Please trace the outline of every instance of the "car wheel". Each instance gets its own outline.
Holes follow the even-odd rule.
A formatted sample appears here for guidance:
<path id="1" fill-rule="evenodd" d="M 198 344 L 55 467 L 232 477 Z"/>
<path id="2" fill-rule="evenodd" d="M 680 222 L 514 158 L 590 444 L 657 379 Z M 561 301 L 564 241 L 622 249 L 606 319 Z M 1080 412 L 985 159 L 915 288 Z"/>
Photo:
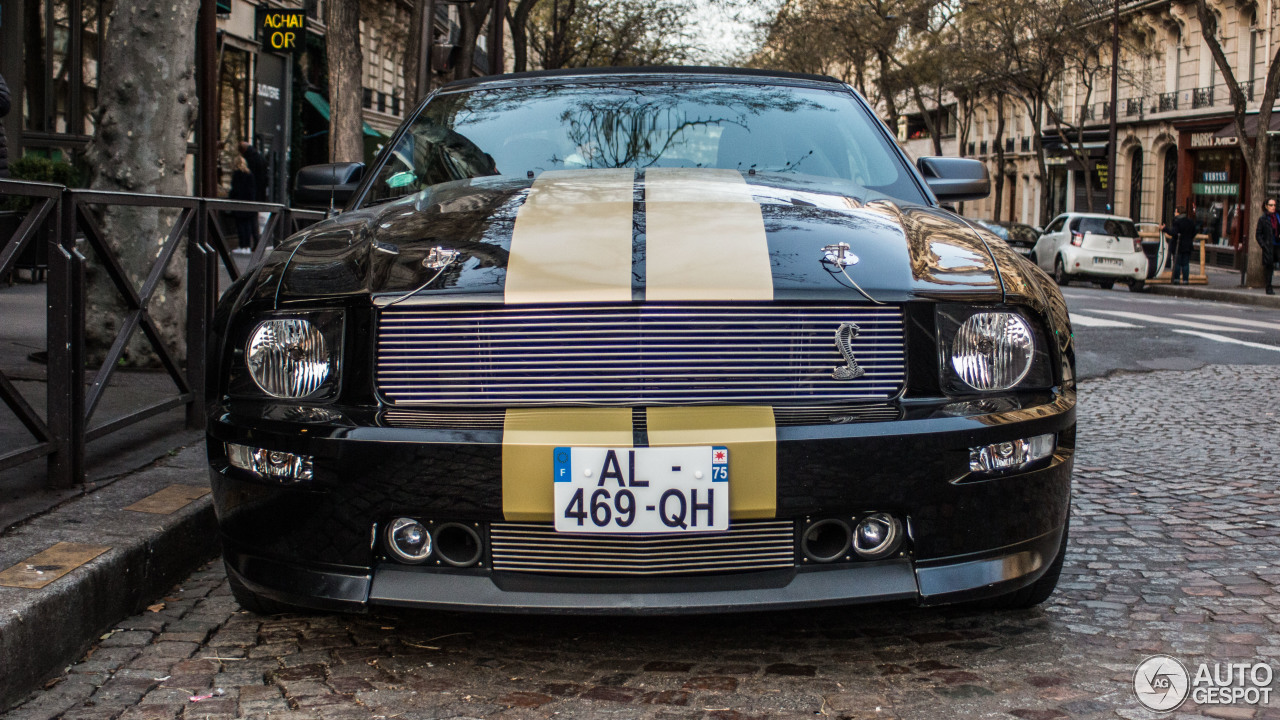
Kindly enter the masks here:
<path id="1" fill-rule="evenodd" d="M 1055 590 L 1061 574 L 1068 545 L 1070 515 L 1064 528 L 1062 538 L 1056 556 L 1044 574 L 1029 586 L 1001 596 L 977 603 L 982 609 L 1026 609 L 1041 604 L 1050 597 Z"/>
<path id="2" fill-rule="evenodd" d="M 1114 280 L 1105 280 L 1103 281 L 1098 281 L 1098 285 L 1101 289 L 1108 290 L 1113 289 L 1115 282 Z"/>
<path id="3" fill-rule="evenodd" d="M 308 609 L 269 599 L 255 593 L 242 584 L 228 569 L 227 573 L 230 590 L 235 600 L 243 609 L 258 615 L 299 614 L 311 613 Z"/>
<path id="4" fill-rule="evenodd" d="M 1132 280 L 1129 284 L 1130 291 L 1135 292 L 1142 292 L 1145 288 L 1145 280 Z"/>
<path id="5" fill-rule="evenodd" d="M 1055 259 L 1054 270 L 1054 278 L 1056 283 L 1060 286 L 1068 286 L 1070 279 L 1066 272 L 1062 257 L 1060 256 Z"/>

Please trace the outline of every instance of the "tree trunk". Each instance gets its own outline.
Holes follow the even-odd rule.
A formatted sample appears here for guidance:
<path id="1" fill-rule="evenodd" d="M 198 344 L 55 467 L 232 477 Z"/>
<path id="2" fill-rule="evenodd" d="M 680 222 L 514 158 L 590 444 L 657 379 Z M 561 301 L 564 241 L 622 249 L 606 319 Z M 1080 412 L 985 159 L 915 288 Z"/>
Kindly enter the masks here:
<path id="1" fill-rule="evenodd" d="M 512 36 L 512 46 L 514 58 L 514 72 L 522 72 L 528 70 L 528 20 L 531 12 L 540 0 L 522 0 L 516 4 L 514 10 L 509 9 L 507 14 Z"/>
<path id="2" fill-rule="evenodd" d="M 359 0 L 329 0 L 325 3 L 326 51 L 328 63 L 330 116 L 329 153 L 331 162 L 361 162 L 364 157 L 363 140 L 362 89 L 363 58 L 359 38 L 360 5 Z"/>
<path id="3" fill-rule="evenodd" d="M 136 0 L 114 4 L 108 20 L 109 34 L 102 46 L 100 89 L 101 105 L 95 110 L 97 130 L 86 151 L 93 189 L 141 193 L 184 195 L 189 192 L 184 171 L 188 139 L 196 116 L 194 66 L 195 28 L 200 0 Z M 107 245 L 112 249 L 129 282 L 139 289 L 159 254 L 178 212 L 153 208 L 116 206 L 102 208 L 97 217 Z M 86 339 L 90 360 L 101 363 L 129 311 L 100 261 L 92 256 L 86 283 L 87 310 Z M 185 247 L 180 242 L 147 309 L 162 341 L 180 362 L 185 356 L 186 278 Z M 156 366 L 159 358 L 140 329 L 126 347 L 121 362 L 128 366 Z"/>

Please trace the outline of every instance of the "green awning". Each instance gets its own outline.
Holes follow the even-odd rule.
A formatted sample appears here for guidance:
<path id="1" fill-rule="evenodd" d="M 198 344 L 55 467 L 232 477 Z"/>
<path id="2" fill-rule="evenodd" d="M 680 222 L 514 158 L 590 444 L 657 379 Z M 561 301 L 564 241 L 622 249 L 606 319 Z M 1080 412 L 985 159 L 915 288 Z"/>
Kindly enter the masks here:
<path id="1" fill-rule="evenodd" d="M 315 91 L 307 91 L 304 98 L 323 116 L 326 121 L 330 121 L 330 106 L 328 102 L 325 98 Z M 373 128 L 367 122 L 363 124 L 363 132 L 365 136 L 384 138 L 387 136 Z"/>

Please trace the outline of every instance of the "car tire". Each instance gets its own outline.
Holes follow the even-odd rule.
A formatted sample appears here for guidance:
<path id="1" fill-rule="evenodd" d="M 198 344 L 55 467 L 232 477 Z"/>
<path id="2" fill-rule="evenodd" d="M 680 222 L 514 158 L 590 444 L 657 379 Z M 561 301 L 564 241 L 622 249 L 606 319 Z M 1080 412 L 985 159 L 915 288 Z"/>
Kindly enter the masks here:
<path id="1" fill-rule="evenodd" d="M 1140 292 L 1144 291 L 1145 287 L 1145 280 L 1132 280 L 1129 284 L 1129 288 L 1131 292 Z"/>
<path id="2" fill-rule="evenodd" d="M 1070 278 L 1066 272 L 1063 260 L 1061 256 L 1059 256 L 1055 259 L 1054 268 L 1054 272 L 1053 277 L 1058 286 L 1068 286 L 1070 282 Z"/>
<path id="3" fill-rule="evenodd" d="M 1098 285 L 1101 289 L 1108 290 L 1113 289 L 1115 282 L 1114 280 L 1104 280 L 1102 281 L 1098 281 Z"/>
<path id="4" fill-rule="evenodd" d="M 255 614 L 266 616 L 284 614 L 304 614 L 312 612 L 305 608 L 269 599 L 255 593 L 249 589 L 234 576 L 228 567 L 227 572 L 228 582 L 232 595 L 241 608 Z"/>
<path id="5" fill-rule="evenodd" d="M 1068 545 L 1070 515 L 1063 529 L 1063 533 L 1056 557 L 1042 576 L 1031 584 L 1014 592 L 977 603 L 982 609 L 1013 610 L 1018 609 L 1026 609 L 1037 606 L 1047 600 L 1055 590 L 1062 572 Z"/>

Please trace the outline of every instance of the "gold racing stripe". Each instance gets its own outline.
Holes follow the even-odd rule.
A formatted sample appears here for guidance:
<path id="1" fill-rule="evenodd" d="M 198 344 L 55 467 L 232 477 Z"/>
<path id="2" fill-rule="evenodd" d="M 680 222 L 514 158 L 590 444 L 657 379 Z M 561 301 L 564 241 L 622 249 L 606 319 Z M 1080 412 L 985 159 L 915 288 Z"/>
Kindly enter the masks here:
<path id="1" fill-rule="evenodd" d="M 723 169 L 676 168 L 652 168 L 645 172 L 646 238 L 646 277 L 645 296 L 647 300 L 772 300 L 773 282 L 770 255 L 760 207 L 752 198 L 750 187 L 738 171 Z"/>
<path id="2" fill-rule="evenodd" d="M 556 446 L 575 447 L 633 447 L 632 408 L 529 408 L 525 409 L 507 409 L 505 414 L 502 453 L 502 501 L 504 518 L 509 521 L 554 521 L 553 450 Z"/>
<path id="3" fill-rule="evenodd" d="M 774 518 L 776 514 L 776 428 L 772 406 L 689 406 L 685 407 L 651 407 L 646 409 L 648 440 L 651 447 L 722 445 L 729 449 L 730 517 L 734 519 Z"/>
<path id="4" fill-rule="evenodd" d="M 634 170 L 630 169 L 545 171 L 534 182 L 524 203 L 517 213 L 510 245 L 504 292 L 505 303 L 584 302 L 630 301 L 632 297 L 633 220 L 634 206 Z"/>

